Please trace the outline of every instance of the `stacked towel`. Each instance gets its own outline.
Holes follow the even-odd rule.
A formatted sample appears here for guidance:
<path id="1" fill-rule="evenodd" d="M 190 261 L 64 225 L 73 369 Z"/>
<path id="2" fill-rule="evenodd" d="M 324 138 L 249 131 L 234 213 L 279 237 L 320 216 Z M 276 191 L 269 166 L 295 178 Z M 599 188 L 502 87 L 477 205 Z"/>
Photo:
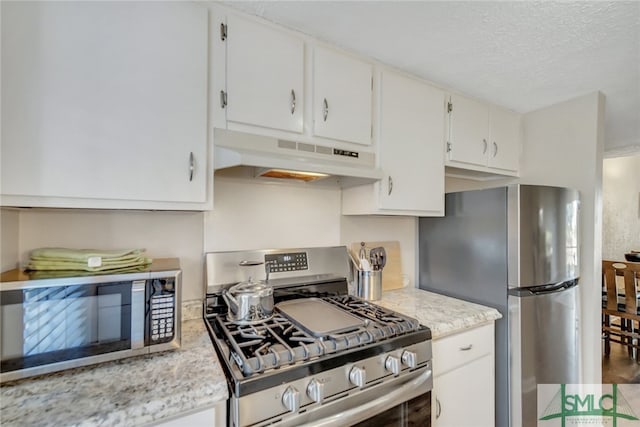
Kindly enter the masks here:
<path id="1" fill-rule="evenodd" d="M 109 272 L 123 269 L 145 267 L 149 265 L 153 260 L 144 256 L 144 249 L 112 250 L 80 249 L 54 248 L 40 248 L 32 251 L 29 263 L 26 267 L 26 270 L 36 271 L 68 271 Z"/>

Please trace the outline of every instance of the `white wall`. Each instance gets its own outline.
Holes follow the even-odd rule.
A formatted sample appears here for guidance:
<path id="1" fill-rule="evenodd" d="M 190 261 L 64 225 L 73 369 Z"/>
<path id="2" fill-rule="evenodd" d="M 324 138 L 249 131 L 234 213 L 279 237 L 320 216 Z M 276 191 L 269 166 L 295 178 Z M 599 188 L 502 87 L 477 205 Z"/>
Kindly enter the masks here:
<path id="1" fill-rule="evenodd" d="M 603 171 L 603 246 L 602 253 L 603 259 L 618 260 L 624 260 L 624 254 L 632 250 L 640 251 L 640 155 L 605 159 Z"/>
<path id="2" fill-rule="evenodd" d="M 19 211 L 8 209 L 0 209 L 0 239 L 1 243 L 0 254 L 0 271 L 10 270 L 18 267 L 19 259 Z"/>
<path id="3" fill-rule="evenodd" d="M 214 210 L 204 214 L 204 252 L 272 248 L 280 248 L 340 245 L 340 190 L 336 187 L 326 187 L 289 181 L 277 182 L 228 178 L 216 178 L 214 185 Z"/>
<path id="4" fill-rule="evenodd" d="M 342 216 L 340 190 L 336 187 L 325 187 L 309 184 L 290 182 L 272 182 L 260 180 L 242 180 L 231 178 L 217 178 L 215 182 L 215 192 L 214 211 L 205 213 L 205 252 L 248 249 L 346 245 L 359 241 L 379 241 L 396 240 L 400 241 L 403 273 L 407 276 L 411 284 L 415 283 L 415 252 L 417 219 L 412 217 L 386 217 Z"/>
<path id="5" fill-rule="evenodd" d="M 599 383 L 601 379 L 601 351 L 600 326 L 601 293 L 602 203 L 602 176 L 604 97 L 598 93 L 593 93 L 524 115 L 524 148 L 520 183 L 563 186 L 579 189 L 581 196 L 581 225 L 582 239 L 580 288 L 581 293 L 582 383 Z"/>
<path id="6" fill-rule="evenodd" d="M 34 209 L 20 211 L 19 238 L 20 261 L 24 264 L 28 261 L 30 250 L 41 247 L 97 248 L 102 249 L 145 248 L 148 256 L 154 258 L 179 257 L 183 274 L 183 300 L 201 299 L 203 295 L 203 214 L 196 212 L 129 211 L 59 210 Z"/>

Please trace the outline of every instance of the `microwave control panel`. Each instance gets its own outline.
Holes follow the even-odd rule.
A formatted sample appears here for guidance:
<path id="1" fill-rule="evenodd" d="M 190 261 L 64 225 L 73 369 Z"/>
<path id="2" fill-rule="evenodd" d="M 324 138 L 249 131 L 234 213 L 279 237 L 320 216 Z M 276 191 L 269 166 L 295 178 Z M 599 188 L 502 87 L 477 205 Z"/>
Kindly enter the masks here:
<path id="1" fill-rule="evenodd" d="M 147 340 L 147 345 L 151 345 L 164 343 L 172 341 L 174 337 L 175 301 L 175 285 L 173 279 L 153 279 L 148 282 L 149 300 L 149 316 L 147 316 L 148 325 L 147 329 L 148 333 Z"/>

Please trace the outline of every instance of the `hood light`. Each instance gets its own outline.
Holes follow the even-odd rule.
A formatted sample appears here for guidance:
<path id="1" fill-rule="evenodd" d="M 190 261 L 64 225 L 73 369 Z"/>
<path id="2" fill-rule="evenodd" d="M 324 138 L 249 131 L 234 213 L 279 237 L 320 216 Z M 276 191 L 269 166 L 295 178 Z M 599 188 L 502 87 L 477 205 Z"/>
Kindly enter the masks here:
<path id="1" fill-rule="evenodd" d="M 309 172 L 298 171 L 282 169 L 268 169 L 259 173 L 259 176 L 264 177 L 283 179 L 294 179 L 303 181 L 307 182 L 314 181 L 325 178 L 329 176 L 328 174 Z"/>

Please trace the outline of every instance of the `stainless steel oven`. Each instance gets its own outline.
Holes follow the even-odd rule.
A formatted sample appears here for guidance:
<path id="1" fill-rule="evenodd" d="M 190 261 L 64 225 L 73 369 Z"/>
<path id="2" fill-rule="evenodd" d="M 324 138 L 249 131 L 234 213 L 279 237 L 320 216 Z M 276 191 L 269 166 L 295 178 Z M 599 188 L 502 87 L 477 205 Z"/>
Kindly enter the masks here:
<path id="1" fill-rule="evenodd" d="M 154 262 L 147 270 L 127 273 L 82 275 L 78 272 L 48 272 L 29 275 L 19 270 L 3 273 L 0 283 L 0 341 L 1 347 L 0 382 L 13 380 L 74 367 L 179 347 L 180 343 L 180 301 L 181 273 L 177 259 L 165 259 Z"/>
<path id="2" fill-rule="evenodd" d="M 206 324 L 229 383 L 228 426 L 336 426 L 407 426 L 412 425 L 429 426 L 431 422 L 432 359 L 431 331 L 414 319 L 381 307 L 349 294 L 350 268 L 346 247 L 331 247 L 210 253 L 206 255 L 207 290 L 204 313 Z M 275 306 L 273 316 L 252 324 L 239 324 L 228 314 L 222 291 L 250 277 L 258 280 L 266 277 L 269 271 L 268 285 L 272 286 Z"/>

